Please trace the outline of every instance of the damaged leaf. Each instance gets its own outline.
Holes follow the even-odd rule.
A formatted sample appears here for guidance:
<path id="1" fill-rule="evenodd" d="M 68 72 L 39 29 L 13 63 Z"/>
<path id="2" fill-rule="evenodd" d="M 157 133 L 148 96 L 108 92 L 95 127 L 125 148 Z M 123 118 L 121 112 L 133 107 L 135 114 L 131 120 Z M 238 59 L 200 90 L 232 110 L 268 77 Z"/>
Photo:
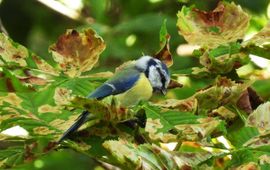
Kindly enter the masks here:
<path id="1" fill-rule="evenodd" d="M 203 116 L 198 116 L 188 112 L 166 111 L 162 111 L 156 107 L 143 105 L 144 110 L 145 108 L 147 118 L 146 123 L 145 131 L 148 132 L 149 136 L 152 140 L 160 140 L 163 142 L 171 142 L 179 140 L 179 139 L 184 140 L 199 140 L 200 138 L 204 138 L 212 133 L 214 130 L 218 128 L 222 122 L 213 118 L 207 118 Z"/>
<path id="2" fill-rule="evenodd" d="M 205 51 L 203 55 L 200 58 L 200 64 L 202 64 L 212 75 L 215 74 L 225 74 L 230 72 L 234 69 L 236 69 L 243 65 L 248 63 L 250 61 L 249 60 L 248 56 L 244 53 L 240 53 L 240 49 L 241 47 L 239 43 L 229 43 L 231 44 L 225 46 L 223 45 L 217 47 L 217 48 L 207 51 Z"/>
<path id="3" fill-rule="evenodd" d="M 247 126 L 255 127 L 258 128 L 261 133 L 265 132 L 270 130 L 270 102 L 267 102 L 260 105 L 259 105 L 257 109 L 251 113 L 247 119 Z"/>
<path id="4" fill-rule="evenodd" d="M 0 60 L 0 65 L 1 67 L 14 66 L 25 68 L 29 68 L 41 70 L 43 72 L 52 74 L 57 75 L 57 71 L 53 67 L 40 57 L 36 55 L 29 50 L 27 49 L 23 46 L 14 42 L 4 34 L 0 33 Z"/>
<path id="5" fill-rule="evenodd" d="M 250 18 L 247 13 L 244 12 L 241 7 L 236 5 L 232 1 L 232 3 L 221 1 L 216 8 L 212 11 L 208 12 L 199 10 L 195 8 L 192 9 L 185 7 L 177 14 L 178 19 L 177 26 L 179 30 L 179 34 L 183 36 L 189 44 L 194 44 L 199 45 L 203 47 L 214 48 L 222 44 L 226 44 L 230 42 L 234 42 L 238 40 L 243 38 L 246 31 L 249 25 L 249 20 Z"/>
<path id="6" fill-rule="evenodd" d="M 176 108 L 182 111 L 190 111 L 195 112 L 195 111 L 199 114 L 203 115 L 210 112 L 214 109 L 216 109 L 221 106 L 223 105 L 230 104 L 236 104 L 241 94 L 249 87 L 251 83 L 250 82 L 242 83 L 237 83 L 225 77 L 218 77 L 215 83 L 209 87 L 205 89 L 202 89 L 189 98 L 183 100 L 171 99 L 165 100 L 157 105 L 167 108 Z"/>
<path id="7" fill-rule="evenodd" d="M 102 38 L 97 35 L 95 31 L 91 29 L 87 29 L 79 32 L 75 30 L 68 30 L 65 34 L 60 36 L 55 44 L 50 47 L 51 52 L 54 59 L 59 65 L 60 69 L 66 74 L 71 77 L 79 76 L 81 73 L 92 69 L 97 62 L 100 54 L 105 48 L 105 44 L 102 39 Z"/>

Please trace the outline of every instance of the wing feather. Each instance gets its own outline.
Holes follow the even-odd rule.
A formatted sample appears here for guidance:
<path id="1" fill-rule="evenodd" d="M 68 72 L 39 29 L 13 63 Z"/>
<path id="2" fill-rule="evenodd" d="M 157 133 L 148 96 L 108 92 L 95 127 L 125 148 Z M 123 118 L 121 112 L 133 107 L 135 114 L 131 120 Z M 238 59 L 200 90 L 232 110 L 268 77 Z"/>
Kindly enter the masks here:
<path id="1" fill-rule="evenodd" d="M 140 71 L 133 67 L 129 67 L 118 72 L 110 79 L 103 84 L 98 88 L 90 94 L 89 93 L 88 98 L 92 98 L 101 99 L 110 95 L 116 95 L 124 92 L 130 89 L 136 83 L 140 76 Z"/>

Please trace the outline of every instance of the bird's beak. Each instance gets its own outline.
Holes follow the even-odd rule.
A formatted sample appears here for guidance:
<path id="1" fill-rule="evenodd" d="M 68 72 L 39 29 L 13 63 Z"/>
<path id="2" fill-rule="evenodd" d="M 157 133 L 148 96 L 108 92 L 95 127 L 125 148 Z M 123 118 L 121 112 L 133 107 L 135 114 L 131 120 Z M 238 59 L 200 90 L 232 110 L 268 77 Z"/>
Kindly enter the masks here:
<path id="1" fill-rule="evenodd" d="M 166 95 L 167 91 L 167 89 L 162 89 L 161 92 L 163 95 Z"/>

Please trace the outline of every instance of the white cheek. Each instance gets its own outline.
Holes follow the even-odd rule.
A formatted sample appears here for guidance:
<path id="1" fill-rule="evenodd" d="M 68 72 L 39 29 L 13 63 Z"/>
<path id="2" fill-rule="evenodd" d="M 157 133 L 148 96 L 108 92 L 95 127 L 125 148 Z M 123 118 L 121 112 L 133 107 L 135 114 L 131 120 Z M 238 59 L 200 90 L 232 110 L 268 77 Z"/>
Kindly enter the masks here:
<path id="1" fill-rule="evenodd" d="M 160 76 L 158 72 L 154 66 L 150 66 L 149 71 L 149 79 L 152 86 L 152 87 L 156 87 L 161 88 L 162 86 L 162 84 L 160 80 Z"/>

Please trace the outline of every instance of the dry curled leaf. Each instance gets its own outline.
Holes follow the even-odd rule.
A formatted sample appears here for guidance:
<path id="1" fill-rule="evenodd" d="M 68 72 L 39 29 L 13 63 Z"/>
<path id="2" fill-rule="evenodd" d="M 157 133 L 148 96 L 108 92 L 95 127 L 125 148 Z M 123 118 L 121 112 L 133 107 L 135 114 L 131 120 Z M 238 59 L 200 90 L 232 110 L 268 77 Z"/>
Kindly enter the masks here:
<path id="1" fill-rule="evenodd" d="M 160 60 L 168 66 L 166 67 L 169 67 L 173 65 L 173 61 L 172 56 L 171 54 L 169 45 L 170 35 L 168 34 L 166 41 L 166 42 L 163 47 L 164 48 L 159 49 L 161 50 L 155 54 L 155 58 L 156 58 Z"/>
<path id="2" fill-rule="evenodd" d="M 241 95 L 237 102 L 237 106 L 241 109 L 248 113 L 250 113 L 255 109 L 261 104 L 263 103 L 263 99 L 257 94 L 255 90 L 250 87 L 248 87 L 247 90 L 244 91 Z"/>
<path id="3" fill-rule="evenodd" d="M 168 84 L 168 89 L 180 88 L 183 87 L 183 84 L 180 83 L 175 80 L 172 80 L 171 78 L 169 85 Z"/>

